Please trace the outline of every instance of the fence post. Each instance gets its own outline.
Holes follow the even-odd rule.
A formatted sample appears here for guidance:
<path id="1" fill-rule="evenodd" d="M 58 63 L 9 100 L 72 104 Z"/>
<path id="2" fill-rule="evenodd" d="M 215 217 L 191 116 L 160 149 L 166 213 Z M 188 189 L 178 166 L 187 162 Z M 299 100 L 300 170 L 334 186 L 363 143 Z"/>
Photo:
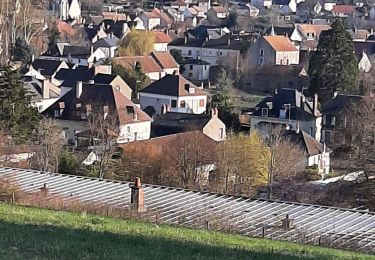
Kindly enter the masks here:
<path id="1" fill-rule="evenodd" d="M 262 238 L 266 237 L 265 236 L 265 226 L 262 226 Z"/>

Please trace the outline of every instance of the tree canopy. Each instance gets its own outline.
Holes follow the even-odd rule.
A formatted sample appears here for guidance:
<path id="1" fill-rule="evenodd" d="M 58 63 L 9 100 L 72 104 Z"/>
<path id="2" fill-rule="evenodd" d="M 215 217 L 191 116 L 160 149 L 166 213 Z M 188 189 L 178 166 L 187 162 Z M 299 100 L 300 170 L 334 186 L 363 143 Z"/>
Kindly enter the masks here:
<path id="1" fill-rule="evenodd" d="M 39 119 L 37 108 L 30 106 L 31 95 L 26 91 L 20 78 L 18 71 L 12 69 L 8 66 L 0 66 L 0 123 L 2 130 L 11 133 L 18 143 L 29 139 L 33 131 L 38 127 Z"/>
<path id="2" fill-rule="evenodd" d="M 18 37 L 13 47 L 12 52 L 13 60 L 16 61 L 20 61 L 23 63 L 29 63 L 31 59 L 32 53 L 32 51 L 30 47 L 24 39 Z"/>
<path id="3" fill-rule="evenodd" d="M 309 67 L 310 84 L 309 89 L 311 94 L 317 93 L 320 97 L 322 101 L 328 100 L 336 90 L 343 93 L 354 94 L 359 93 L 356 85 L 357 73 L 358 75 L 357 63 L 351 38 L 342 21 L 337 20 L 331 25 L 332 29 L 321 33 L 317 49 L 312 56 L 310 60 Z"/>
<path id="4" fill-rule="evenodd" d="M 155 41 L 155 35 L 153 32 L 143 31 L 132 29 L 121 42 L 120 44 L 119 53 L 120 56 L 133 56 L 146 55 L 153 51 L 153 45 Z"/>
<path id="5" fill-rule="evenodd" d="M 55 46 L 58 42 L 60 38 L 60 33 L 57 28 L 55 24 L 49 32 L 48 39 L 48 48 L 49 50 Z"/>

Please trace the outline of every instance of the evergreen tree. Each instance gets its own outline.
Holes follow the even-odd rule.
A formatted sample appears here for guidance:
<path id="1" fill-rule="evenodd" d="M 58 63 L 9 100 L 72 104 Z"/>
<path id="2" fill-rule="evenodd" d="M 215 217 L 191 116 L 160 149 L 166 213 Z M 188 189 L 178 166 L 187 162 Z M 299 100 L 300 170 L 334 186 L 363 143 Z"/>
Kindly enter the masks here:
<path id="1" fill-rule="evenodd" d="M 356 85 L 357 73 L 358 75 L 357 63 L 351 37 L 344 25 L 340 20 L 336 20 L 332 25 L 332 29 L 322 32 L 320 38 L 316 52 L 312 56 L 310 60 L 309 67 L 310 84 L 309 89 L 311 94 L 317 93 L 323 102 L 328 100 L 336 90 L 343 93 L 354 94 L 359 93 Z"/>
<path id="2" fill-rule="evenodd" d="M 14 62 L 15 61 L 20 61 L 23 63 L 29 63 L 31 59 L 32 53 L 32 51 L 30 47 L 26 42 L 24 39 L 18 37 L 16 40 L 16 41 L 12 50 L 12 54 Z"/>
<path id="3" fill-rule="evenodd" d="M 39 119 L 39 115 L 37 109 L 30 106 L 31 95 L 28 94 L 24 87 L 17 70 L 13 70 L 8 66 L 0 66 L 0 126 L 2 130 L 11 133 L 17 142 L 21 142 L 30 139 L 32 132 L 38 127 Z"/>
<path id="4" fill-rule="evenodd" d="M 48 50 L 49 50 L 55 46 L 58 42 L 60 38 L 60 33 L 57 28 L 56 26 L 53 26 L 51 30 L 49 31 L 48 40 Z"/>

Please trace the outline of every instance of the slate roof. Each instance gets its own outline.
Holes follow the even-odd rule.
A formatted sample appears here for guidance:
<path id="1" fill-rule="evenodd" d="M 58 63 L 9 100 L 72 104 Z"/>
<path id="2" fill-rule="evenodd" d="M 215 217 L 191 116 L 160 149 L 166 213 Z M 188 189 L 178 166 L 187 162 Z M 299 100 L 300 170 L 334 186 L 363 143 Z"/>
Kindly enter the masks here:
<path id="1" fill-rule="evenodd" d="M 152 125 L 152 132 L 157 136 L 161 136 L 179 133 L 188 131 L 197 130 L 203 130 L 203 129 L 211 119 L 211 115 L 207 114 L 192 114 L 173 112 L 168 112 L 157 117 L 154 121 Z"/>
<path id="2" fill-rule="evenodd" d="M 292 27 L 277 26 L 273 26 L 274 31 L 276 35 L 282 35 L 290 37 L 292 34 L 294 30 L 294 28 Z M 266 31 L 266 34 L 270 34 L 272 30 L 272 26 L 270 27 L 268 27 Z"/>
<path id="3" fill-rule="evenodd" d="M 291 0 L 273 0 L 272 4 L 275 5 L 289 5 L 290 1 Z"/>
<path id="4" fill-rule="evenodd" d="M 90 56 L 91 54 L 91 46 L 76 46 L 66 45 L 65 47 L 64 45 L 63 51 L 61 56 L 64 57 L 77 57 L 86 58 Z"/>
<path id="5" fill-rule="evenodd" d="M 199 59 L 186 59 L 182 61 L 182 64 L 186 64 L 201 65 L 209 65 L 211 64 L 203 60 Z"/>
<path id="6" fill-rule="evenodd" d="M 32 66 L 36 71 L 40 70 L 40 72 L 43 76 L 50 77 L 56 72 L 59 67 L 63 62 L 63 61 L 52 60 L 42 59 L 37 59 L 33 61 Z"/>
<path id="7" fill-rule="evenodd" d="M 161 79 L 152 83 L 141 91 L 141 93 L 146 93 L 164 95 L 176 97 L 187 96 L 198 96 L 207 95 L 205 92 L 186 79 L 180 75 L 170 75 L 168 74 Z M 193 93 L 189 93 L 188 87 L 193 87 L 196 91 Z"/>
<path id="8" fill-rule="evenodd" d="M 76 86 L 77 81 L 87 82 L 92 79 L 93 79 L 94 75 L 94 69 L 87 66 L 78 66 L 76 69 L 72 70 L 72 71 L 64 81 L 63 80 L 62 86 L 67 87 L 75 88 Z"/>
<path id="9" fill-rule="evenodd" d="M 323 114 L 326 114 L 333 115 L 338 113 L 350 105 L 360 101 L 364 97 L 357 95 L 338 94 L 335 98 L 333 98 L 323 106 L 322 111 Z"/>
<path id="10" fill-rule="evenodd" d="M 284 136 L 289 140 L 294 143 L 300 145 L 307 154 L 309 156 L 313 156 L 318 155 L 323 153 L 324 149 L 324 144 L 314 139 L 312 136 L 301 130 L 297 132 L 293 130 L 289 130 L 284 132 Z M 330 152 L 331 150 L 327 148 L 326 147 L 326 152 Z"/>
<path id="11" fill-rule="evenodd" d="M 108 38 L 110 37 L 100 39 L 93 44 L 93 45 L 95 48 L 96 49 L 100 47 L 106 48 L 110 48 L 115 47 L 119 45 L 119 38 L 118 38 L 115 36 L 111 37 L 113 38 Z"/>
<path id="12" fill-rule="evenodd" d="M 367 53 L 365 54 L 371 55 L 375 54 L 375 41 L 364 41 L 366 42 L 358 41 L 353 41 L 353 43 L 356 56 L 364 54 L 362 53 L 365 52 Z"/>
<path id="13" fill-rule="evenodd" d="M 180 38 L 176 39 L 169 44 L 169 46 L 176 46 L 195 47 L 208 48 L 221 49 L 240 50 L 241 48 L 241 44 L 244 40 L 240 39 L 239 41 L 237 37 L 229 35 L 225 35 L 217 39 L 202 39 L 188 38 L 186 44 L 184 38 Z"/>
<path id="14" fill-rule="evenodd" d="M 269 108 L 267 105 L 268 102 L 272 102 L 272 109 L 269 109 L 268 117 L 275 118 L 280 118 L 280 110 L 283 109 L 285 104 L 291 104 L 290 120 L 303 120 L 308 121 L 314 119 L 312 104 L 306 100 L 303 105 L 303 107 L 301 103 L 302 95 L 300 91 L 293 89 L 283 88 L 278 90 L 278 93 L 271 97 L 266 97 L 260 102 L 256 105 L 256 111 L 252 114 L 255 116 L 262 116 L 262 108 Z M 289 115 L 286 116 L 289 118 Z"/>
<path id="15" fill-rule="evenodd" d="M 117 75 L 108 74 L 98 73 L 100 74 L 96 74 L 93 79 L 96 84 L 103 84 L 110 85 L 112 82 L 117 76 Z"/>

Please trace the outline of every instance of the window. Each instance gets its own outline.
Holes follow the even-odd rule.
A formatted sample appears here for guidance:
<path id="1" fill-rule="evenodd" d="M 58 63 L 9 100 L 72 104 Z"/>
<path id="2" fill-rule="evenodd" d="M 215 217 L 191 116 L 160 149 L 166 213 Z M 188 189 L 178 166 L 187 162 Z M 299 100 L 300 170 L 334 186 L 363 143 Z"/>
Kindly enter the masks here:
<path id="1" fill-rule="evenodd" d="M 200 107 L 204 107 L 205 105 L 205 100 L 204 99 L 200 99 L 199 101 L 199 105 Z"/>
<path id="2" fill-rule="evenodd" d="M 310 127 L 310 135 L 313 136 L 314 136 L 314 128 L 312 127 Z"/>
<path id="3" fill-rule="evenodd" d="M 129 134 L 130 130 L 130 126 L 127 126 L 127 131 Z"/>
<path id="4" fill-rule="evenodd" d="M 224 139 L 224 128 L 220 128 L 220 139 Z"/>
<path id="5" fill-rule="evenodd" d="M 137 132 L 134 132 L 134 140 L 137 141 L 138 140 L 138 136 Z"/>
<path id="6" fill-rule="evenodd" d="M 264 55 L 264 49 L 260 49 L 260 56 L 263 57 Z"/>
<path id="7" fill-rule="evenodd" d="M 221 57 L 223 53 L 221 52 L 219 52 L 219 54 Z"/>
<path id="8" fill-rule="evenodd" d="M 267 117 L 268 115 L 268 108 L 262 108 L 261 114 L 263 117 Z"/>
<path id="9" fill-rule="evenodd" d="M 289 65 L 289 59 L 286 60 L 286 65 Z"/>
<path id="10" fill-rule="evenodd" d="M 186 102 L 185 101 L 181 101 L 180 103 L 180 107 L 183 108 L 187 107 L 186 106 Z"/>
<path id="11" fill-rule="evenodd" d="M 81 107 L 82 106 L 81 103 L 77 103 L 76 105 L 76 109 L 79 110 Z"/>
<path id="12" fill-rule="evenodd" d="M 171 100 L 171 106 L 172 108 L 176 108 L 177 104 L 177 100 Z"/>
<path id="13" fill-rule="evenodd" d="M 189 66 L 190 70 L 193 70 L 193 65 L 191 65 Z"/>
<path id="14" fill-rule="evenodd" d="M 264 60 L 261 56 L 258 61 L 259 66 L 260 65 L 263 65 L 264 64 Z"/>
<path id="15" fill-rule="evenodd" d="M 81 112 L 81 118 L 82 120 L 86 120 L 87 119 L 87 115 L 86 112 Z"/>
<path id="16" fill-rule="evenodd" d="M 188 50 L 188 55 L 191 56 L 192 55 L 192 51 L 190 50 Z"/>
<path id="17" fill-rule="evenodd" d="M 59 117 L 60 113 L 59 115 L 59 110 L 54 110 L 54 117 Z"/>
<path id="18" fill-rule="evenodd" d="M 193 77 L 193 73 L 188 73 L 188 78 L 192 78 Z"/>

